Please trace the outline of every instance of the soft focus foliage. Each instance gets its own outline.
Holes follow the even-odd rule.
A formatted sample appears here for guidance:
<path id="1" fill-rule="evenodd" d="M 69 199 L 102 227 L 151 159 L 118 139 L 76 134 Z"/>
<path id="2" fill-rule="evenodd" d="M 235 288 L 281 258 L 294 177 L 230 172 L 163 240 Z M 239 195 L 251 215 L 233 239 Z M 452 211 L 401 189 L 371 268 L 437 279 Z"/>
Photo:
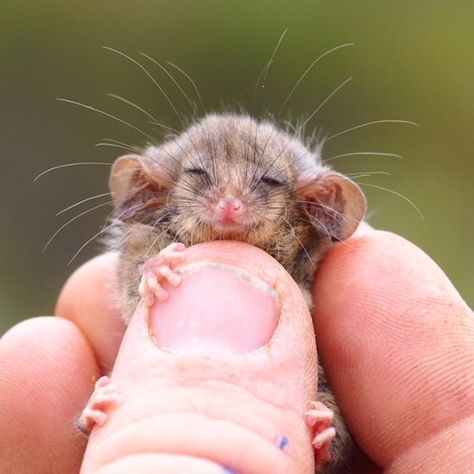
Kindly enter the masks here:
<path id="1" fill-rule="evenodd" d="M 20 318 L 53 312 L 56 295 L 67 276 L 75 267 L 101 250 L 99 243 L 90 242 L 68 268 L 67 264 L 78 248 L 100 230 L 110 209 L 105 205 L 73 222 L 57 236 L 43 256 L 42 248 L 54 231 L 72 217 L 108 199 L 91 200 L 55 218 L 58 211 L 86 197 L 107 192 L 108 166 L 78 166 L 54 171 L 32 184 L 33 177 L 48 168 L 62 163 L 93 161 L 111 162 L 123 151 L 117 148 L 93 146 L 107 136 L 129 144 L 144 145 L 146 139 L 136 131 L 102 115 L 54 100 L 59 97 L 81 101 L 107 111 L 154 135 L 155 131 L 142 113 L 106 95 L 112 92 L 135 102 L 171 126 L 181 126 L 159 90 L 136 65 L 101 47 L 105 45 L 124 51 L 146 64 L 180 110 L 189 115 L 189 107 L 173 84 L 158 67 L 139 54 L 142 50 L 164 64 L 167 59 L 183 68 L 197 83 L 207 110 L 219 110 L 223 105 L 243 108 L 260 116 L 265 110 L 277 115 L 285 96 L 309 64 L 324 51 L 349 41 L 356 44 L 325 57 L 298 86 L 281 119 L 308 116 L 337 86 L 350 76 L 355 77 L 322 108 L 310 123 L 327 136 L 361 123 L 381 119 L 406 119 L 421 123 L 421 128 L 397 124 L 381 124 L 357 130 L 330 141 L 324 151 L 324 157 L 359 151 L 376 151 L 403 155 L 403 160 L 383 156 L 357 155 L 333 160 L 334 166 L 345 173 L 388 172 L 360 178 L 368 197 L 372 225 L 397 232 L 419 245 L 441 265 L 466 299 L 474 303 L 473 226 L 474 171 L 472 131 L 474 96 L 474 63 L 472 59 L 474 6 L 472 2 L 391 2 L 369 1 L 360 2 L 212 1 L 138 1 L 30 2 L 2 2 L 0 58 L 1 182 L 2 203 L 0 213 L 2 232 L 0 288 L 0 333 Z M 269 70 L 265 85 L 252 99 L 255 82 L 285 28 L 289 30 Z M 407 201 L 378 187 L 386 187 L 410 199 L 422 211 L 424 222 Z"/>

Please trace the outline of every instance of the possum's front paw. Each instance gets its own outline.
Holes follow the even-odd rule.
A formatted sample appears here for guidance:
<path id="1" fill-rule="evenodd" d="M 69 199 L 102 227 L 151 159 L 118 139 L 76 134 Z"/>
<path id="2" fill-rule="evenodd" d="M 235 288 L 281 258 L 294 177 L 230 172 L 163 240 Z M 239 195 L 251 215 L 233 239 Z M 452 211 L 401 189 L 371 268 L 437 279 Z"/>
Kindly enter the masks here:
<path id="1" fill-rule="evenodd" d="M 173 269 L 174 265 L 183 262 L 185 258 L 184 252 L 185 248 L 184 244 L 180 243 L 172 243 L 159 252 L 157 256 L 146 261 L 143 268 L 143 273 L 138 291 L 147 306 L 153 305 L 156 299 L 160 301 L 166 300 L 168 296 L 168 292 L 162 288 L 162 284 L 166 281 L 174 286 L 178 286 L 181 282 L 181 278 Z"/>
<path id="2" fill-rule="evenodd" d="M 96 381 L 94 391 L 77 421 L 77 426 L 84 434 L 89 435 L 94 425 L 103 426 L 108 417 L 107 412 L 110 408 L 119 405 L 121 402 L 121 397 L 114 385 L 111 384 L 109 377 L 103 376 Z"/>
<path id="3" fill-rule="evenodd" d="M 315 450 L 315 466 L 317 471 L 321 470 L 326 463 L 330 461 L 330 444 L 336 434 L 335 428 L 332 425 L 334 415 L 333 411 L 320 402 L 312 402 L 312 409 L 307 412 L 305 416 L 307 424 L 310 428 L 313 436 L 312 443 Z"/>

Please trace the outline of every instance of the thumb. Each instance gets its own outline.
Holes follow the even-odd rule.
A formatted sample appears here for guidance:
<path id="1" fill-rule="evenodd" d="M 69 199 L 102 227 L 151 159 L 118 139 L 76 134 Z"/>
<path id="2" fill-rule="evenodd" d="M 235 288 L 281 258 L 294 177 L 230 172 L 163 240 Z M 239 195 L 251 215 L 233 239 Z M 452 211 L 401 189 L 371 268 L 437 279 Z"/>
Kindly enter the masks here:
<path id="1" fill-rule="evenodd" d="M 121 405 L 110 411 L 107 423 L 93 430 L 83 462 L 82 472 L 121 473 L 129 472 L 206 473 L 314 473 L 314 457 L 310 434 L 303 417 L 316 394 L 317 368 L 313 327 L 307 307 L 299 288 L 281 266 L 263 251 L 243 243 L 231 242 L 211 242 L 186 249 L 186 263 L 179 268 L 183 280 L 179 287 L 164 287 L 170 293 L 167 301 L 157 303 L 148 310 L 140 303 L 126 333 L 110 379 L 121 395 Z"/>

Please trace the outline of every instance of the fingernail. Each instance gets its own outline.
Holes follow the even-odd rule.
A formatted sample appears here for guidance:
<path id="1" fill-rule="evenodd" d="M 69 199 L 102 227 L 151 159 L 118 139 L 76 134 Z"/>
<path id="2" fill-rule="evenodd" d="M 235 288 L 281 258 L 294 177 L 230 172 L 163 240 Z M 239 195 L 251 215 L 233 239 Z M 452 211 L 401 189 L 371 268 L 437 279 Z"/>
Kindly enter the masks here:
<path id="1" fill-rule="evenodd" d="M 154 341 L 161 349 L 175 353 L 193 355 L 207 355 L 215 353 L 246 353 L 257 349 L 269 342 L 277 326 L 279 317 L 279 307 L 275 290 L 266 282 L 236 267 L 220 264 L 195 264 L 179 268 L 179 272 L 183 278 L 179 288 L 164 284 L 165 290 L 169 292 L 169 298 L 152 306 L 149 311 L 149 322 L 150 332 Z"/>

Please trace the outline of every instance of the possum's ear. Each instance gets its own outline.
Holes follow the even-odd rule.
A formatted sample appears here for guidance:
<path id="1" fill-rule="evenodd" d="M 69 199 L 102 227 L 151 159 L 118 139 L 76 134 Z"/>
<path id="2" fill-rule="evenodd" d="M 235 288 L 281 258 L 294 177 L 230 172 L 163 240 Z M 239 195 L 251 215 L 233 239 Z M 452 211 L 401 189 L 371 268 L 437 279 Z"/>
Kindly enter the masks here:
<path id="1" fill-rule="evenodd" d="M 334 172 L 325 172 L 311 179 L 301 181 L 299 188 L 300 197 L 304 203 L 305 210 L 311 222 L 322 236 L 326 236 L 336 241 L 344 240 L 354 232 L 360 221 L 364 218 L 366 210 L 366 198 L 358 185 L 344 175 Z"/>
<path id="2" fill-rule="evenodd" d="M 172 181 L 168 171 L 149 158 L 137 155 L 126 155 L 117 159 L 112 167 L 109 181 L 109 185 L 116 210 L 116 217 L 123 221 L 137 220 L 147 224 L 147 217 L 152 217 L 152 213 L 164 205 Z"/>

